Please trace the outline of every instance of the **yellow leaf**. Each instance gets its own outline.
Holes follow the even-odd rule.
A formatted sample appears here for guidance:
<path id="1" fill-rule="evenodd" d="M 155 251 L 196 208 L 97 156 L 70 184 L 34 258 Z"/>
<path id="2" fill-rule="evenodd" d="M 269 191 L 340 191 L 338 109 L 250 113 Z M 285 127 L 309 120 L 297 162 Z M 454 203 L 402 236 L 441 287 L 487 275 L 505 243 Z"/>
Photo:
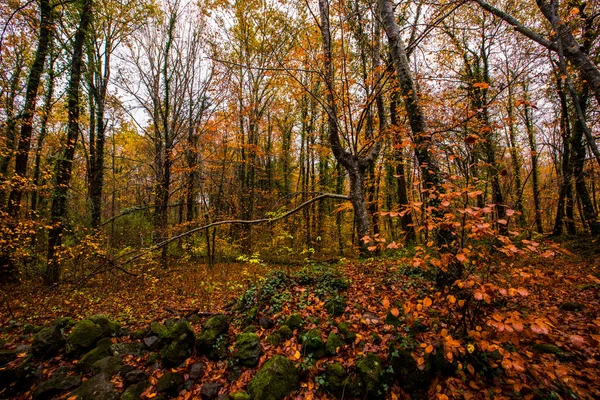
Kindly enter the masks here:
<path id="1" fill-rule="evenodd" d="M 456 303 L 456 297 L 452 295 L 449 295 L 447 298 L 448 302 L 451 304 L 452 304 Z"/>
<path id="2" fill-rule="evenodd" d="M 298 360 L 299 358 L 300 360 L 301 355 L 302 354 L 298 351 L 296 351 L 294 355 L 294 359 Z"/>

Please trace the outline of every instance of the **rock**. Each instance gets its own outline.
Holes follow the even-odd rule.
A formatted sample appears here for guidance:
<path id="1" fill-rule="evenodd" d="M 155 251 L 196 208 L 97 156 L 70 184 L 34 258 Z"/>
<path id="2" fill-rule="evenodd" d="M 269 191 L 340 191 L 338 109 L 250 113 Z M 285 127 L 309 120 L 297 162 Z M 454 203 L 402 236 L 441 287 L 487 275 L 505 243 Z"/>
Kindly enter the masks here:
<path id="1" fill-rule="evenodd" d="M 177 373 L 171 372 L 167 372 L 159 379 L 156 388 L 158 393 L 164 393 L 169 396 L 176 396 L 180 393 L 179 386 L 184 384 L 184 380 L 183 376 Z"/>
<path id="2" fill-rule="evenodd" d="M 253 400 L 281 400 L 291 393 L 299 388 L 299 380 L 297 371 L 292 362 L 284 356 L 276 355 L 266 362 L 256 375 L 252 379 L 248 385 L 248 392 Z"/>
<path id="3" fill-rule="evenodd" d="M 168 329 L 166 326 L 157 322 L 151 322 L 149 329 L 150 336 L 155 336 L 159 337 L 163 335 Z"/>
<path id="4" fill-rule="evenodd" d="M 18 352 L 15 350 L 0 349 L 0 367 L 2 367 L 17 359 Z"/>
<path id="5" fill-rule="evenodd" d="M 533 344 L 532 349 L 533 351 L 539 354 L 547 354 L 562 355 L 563 351 L 557 346 L 553 344 L 543 343 Z"/>
<path id="6" fill-rule="evenodd" d="M 220 359 L 227 355 L 227 345 L 223 342 L 219 343 L 219 340 L 229 331 L 229 325 L 225 316 L 221 314 L 210 318 L 203 325 L 202 330 L 196 341 L 196 348 L 199 353 L 208 355 L 212 359 Z"/>
<path id="7" fill-rule="evenodd" d="M 34 334 L 39 332 L 39 331 L 44 328 L 41 326 L 36 326 L 29 324 L 25 324 L 23 328 L 23 333 L 27 335 L 28 334 Z"/>
<path id="8" fill-rule="evenodd" d="M 195 381 L 199 379 L 203 376 L 205 367 L 205 363 L 199 362 L 194 364 L 193 364 L 189 372 L 189 379 Z"/>
<path id="9" fill-rule="evenodd" d="M 118 372 L 122 366 L 121 358 L 118 356 L 109 356 L 101 359 L 93 364 L 91 369 L 94 374 L 105 373 L 111 376 Z"/>
<path id="10" fill-rule="evenodd" d="M 356 368 L 363 384 L 362 386 L 364 394 L 366 398 L 372 398 L 376 397 L 381 387 L 381 378 L 383 374 L 383 366 L 381 361 L 376 354 L 371 353 L 366 355 L 358 360 L 356 364 Z"/>
<path id="11" fill-rule="evenodd" d="M 335 316 L 339 316 L 343 314 L 345 310 L 346 306 L 346 301 L 344 297 L 340 296 L 335 296 L 325 301 L 325 308 L 330 315 Z"/>
<path id="12" fill-rule="evenodd" d="M 174 318 L 169 318 L 165 321 L 164 325 L 168 328 L 170 328 L 177 323 L 177 320 Z"/>
<path id="13" fill-rule="evenodd" d="M 54 376 L 50 379 L 40 384 L 33 393 L 33 400 L 44 400 L 53 398 L 62 393 L 73 389 L 79 386 L 82 383 L 81 376 L 77 375 L 78 376 Z"/>
<path id="14" fill-rule="evenodd" d="M 343 336 L 345 342 L 348 343 L 352 343 L 355 341 L 356 337 L 356 333 L 351 331 L 350 332 L 349 325 L 347 322 L 340 322 L 338 325 L 338 329 Z"/>
<path id="15" fill-rule="evenodd" d="M 238 365 L 233 365 L 229 367 L 227 378 L 228 382 L 233 382 L 238 380 L 241 376 L 242 374 L 242 367 Z"/>
<path id="16" fill-rule="evenodd" d="M 264 329 L 268 329 L 272 328 L 275 324 L 273 320 L 271 318 L 263 316 L 264 317 L 260 317 L 258 321 L 260 327 Z"/>
<path id="17" fill-rule="evenodd" d="M 229 396 L 231 400 L 250 400 L 250 396 L 245 392 L 236 392 L 234 393 L 230 393 Z"/>
<path id="18" fill-rule="evenodd" d="M 75 320 L 69 317 L 59 317 L 54 321 L 53 325 L 60 329 L 67 329 L 72 327 L 76 324 Z"/>
<path id="19" fill-rule="evenodd" d="M 117 323 L 110 320 L 107 316 L 103 315 L 95 315 L 88 318 L 88 320 L 92 322 L 100 327 L 102 331 L 102 337 L 110 337 L 119 334 L 120 330 L 120 325 Z"/>
<path id="20" fill-rule="evenodd" d="M 148 354 L 148 357 L 145 363 L 146 366 L 154 365 L 155 364 L 159 361 L 160 357 L 159 354 L 152 352 Z"/>
<path id="21" fill-rule="evenodd" d="M 342 397 L 348 384 L 348 375 L 345 369 L 341 363 L 337 362 L 327 366 L 324 375 L 324 381 L 323 385 L 325 389 L 326 389 L 338 398 Z"/>
<path id="22" fill-rule="evenodd" d="M 118 356 L 129 355 L 133 355 L 138 356 L 142 354 L 143 345 L 138 342 L 131 342 L 129 343 L 120 343 L 114 344 L 110 346 L 110 351 L 112 355 Z"/>
<path id="23" fill-rule="evenodd" d="M 119 394 L 115 390 L 114 386 L 110 381 L 110 375 L 106 373 L 100 373 L 83 382 L 82 386 L 71 394 L 78 396 L 78 400 L 116 400 L 119 398 Z"/>
<path id="24" fill-rule="evenodd" d="M 217 398 L 218 394 L 222 387 L 223 386 L 219 383 L 207 383 L 202 386 L 200 393 L 201 397 L 201 399 L 206 400 L 212 400 Z"/>
<path id="25" fill-rule="evenodd" d="M 259 328 L 255 325 L 251 325 L 253 324 L 249 325 L 243 329 L 243 333 L 247 333 L 251 332 L 253 333 L 257 331 L 258 329 Z"/>
<path id="26" fill-rule="evenodd" d="M 200 316 L 196 314 L 193 314 L 187 318 L 188 321 L 194 323 L 201 321 L 201 320 Z"/>
<path id="27" fill-rule="evenodd" d="M 167 367 L 174 367 L 180 364 L 191 355 L 195 344 L 195 334 L 194 332 L 186 321 L 181 321 L 172 325 L 168 330 L 163 333 L 161 340 L 167 344 L 160 353 L 163 361 L 163 365 Z"/>
<path id="28" fill-rule="evenodd" d="M 107 337 L 106 339 L 102 339 L 98 342 L 97 347 L 93 349 L 84 355 L 79 361 L 76 365 L 84 372 L 90 372 L 92 369 L 92 365 L 98 361 L 106 357 L 110 356 L 109 348 L 112 343 Z"/>
<path id="29" fill-rule="evenodd" d="M 236 336 L 235 351 L 236 362 L 240 365 L 252 368 L 257 367 L 262 351 L 259 337 L 254 333 L 243 333 Z"/>
<path id="30" fill-rule="evenodd" d="M 333 332 L 330 332 L 327 339 L 325 346 L 326 348 L 326 352 L 330 355 L 336 355 L 337 353 L 337 349 L 343 346 L 343 343 L 340 337 L 340 336 Z"/>
<path id="31" fill-rule="evenodd" d="M 73 330 L 66 340 L 66 351 L 68 355 L 76 356 L 84 353 L 92 349 L 101 338 L 103 338 L 103 329 L 98 325 L 89 320 L 83 320 L 76 324 Z"/>
<path id="32" fill-rule="evenodd" d="M 143 339 L 144 345 L 150 350 L 154 350 L 158 348 L 160 344 L 159 338 L 160 337 L 152 335 L 154 336 L 150 336 Z"/>
<path id="33" fill-rule="evenodd" d="M 282 339 L 280 334 L 278 333 L 274 333 L 266 337 L 266 339 L 267 343 L 272 344 L 270 345 L 276 346 L 280 344 Z"/>
<path id="34" fill-rule="evenodd" d="M 585 307 L 583 304 L 575 302 L 564 302 L 566 303 L 562 303 L 559 307 L 559 309 L 563 311 L 574 312 L 582 311 Z"/>
<path id="35" fill-rule="evenodd" d="M 278 330 L 277 332 L 281 337 L 285 339 L 289 339 L 293 336 L 293 332 L 291 328 L 290 327 L 286 325 L 282 325 Z"/>
<path id="36" fill-rule="evenodd" d="M 128 387 L 121 396 L 121 400 L 140 400 L 142 393 L 151 385 L 148 381 L 143 381 Z"/>
<path id="37" fill-rule="evenodd" d="M 284 324 L 285 325 L 286 325 L 292 330 L 302 327 L 303 323 L 302 317 L 298 313 L 294 313 L 287 318 Z"/>
<path id="38" fill-rule="evenodd" d="M 326 348 L 324 343 L 321 338 L 321 331 L 315 329 L 308 331 L 302 335 L 302 351 L 303 355 L 315 358 L 321 358 L 325 356 Z"/>
<path id="39" fill-rule="evenodd" d="M 388 361 L 394 372 L 394 376 L 403 389 L 413 396 L 419 397 L 428 387 L 432 378 L 432 367 L 429 357 L 425 361 L 425 366 L 423 370 L 420 370 L 417 363 L 414 359 L 409 351 L 399 347 L 392 346 L 388 357 Z"/>
<path id="40" fill-rule="evenodd" d="M 127 372 L 126 372 L 123 377 L 125 382 L 129 384 L 135 384 L 144 381 L 148 379 L 148 375 L 145 371 L 141 370 L 132 370 Z"/>
<path id="41" fill-rule="evenodd" d="M 64 346 L 65 342 L 61 328 L 57 327 L 56 324 L 42 329 L 35 335 L 32 344 L 32 354 L 37 357 L 46 358 L 54 356 Z"/>
<path id="42" fill-rule="evenodd" d="M 385 324 L 391 325 L 397 327 L 401 325 L 401 322 L 398 317 L 394 316 L 391 311 L 392 310 L 388 310 L 386 316 L 385 320 Z"/>

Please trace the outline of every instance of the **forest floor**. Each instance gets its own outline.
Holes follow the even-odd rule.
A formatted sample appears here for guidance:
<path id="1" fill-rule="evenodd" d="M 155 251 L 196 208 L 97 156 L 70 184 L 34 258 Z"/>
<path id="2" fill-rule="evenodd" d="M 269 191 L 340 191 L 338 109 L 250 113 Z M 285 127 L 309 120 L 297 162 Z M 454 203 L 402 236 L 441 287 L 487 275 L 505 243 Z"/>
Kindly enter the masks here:
<path id="1" fill-rule="evenodd" d="M 369 398 L 591 398 L 600 398 L 600 260 L 598 256 L 577 257 L 563 255 L 547 258 L 528 256 L 511 263 L 491 262 L 486 279 L 471 276 L 452 289 L 439 289 L 432 273 L 397 260 L 375 260 L 308 267 L 276 273 L 277 268 L 258 264 L 219 264 L 213 267 L 187 265 L 160 275 L 98 277 L 81 287 L 64 286 L 57 289 L 40 289 L 39 285 L 27 284 L 6 288 L 4 302 L 0 309 L 2 321 L 0 340 L 6 350 L 20 350 L 16 357 L 0 369 L 14 368 L 25 360 L 37 326 L 51 323 L 57 317 L 72 317 L 77 321 L 95 314 L 105 314 L 125 327 L 130 334 L 111 339 L 114 343 L 131 341 L 136 330 L 145 330 L 151 322 L 163 322 L 186 316 L 197 335 L 202 330 L 208 314 L 225 313 L 230 321 L 226 354 L 221 360 L 194 352 L 179 366 L 170 368 L 148 361 L 150 352 L 125 356 L 122 362 L 146 373 L 150 383 L 140 398 L 157 398 L 157 382 L 168 372 L 180 373 L 189 384 L 174 397 L 184 399 L 206 397 L 208 384 L 217 382 L 215 395 L 245 392 L 258 368 L 232 368 L 236 336 L 242 332 L 254 332 L 260 340 L 259 368 L 276 353 L 288 357 L 300 372 L 300 387 L 291 393 L 290 398 L 338 398 L 353 395 Z M 43 362 L 37 370 L 43 380 L 49 379 L 58 368 L 75 366 L 79 360 L 60 354 Z M 372 354 L 381 362 L 382 368 L 372 376 L 365 376 L 358 363 Z M 332 365 L 340 363 L 348 375 L 341 391 L 331 379 Z M 294 326 L 289 337 L 280 328 L 294 314 L 299 314 L 301 326 Z M 121 375 L 115 375 L 111 380 L 117 393 L 127 387 Z M 30 399 L 36 388 L 34 384 L 13 397 Z M 191 381 L 192 367 L 202 363 L 202 373 Z M 58 398 L 74 398 L 70 392 L 57 393 Z M 364 388 L 350 387 L 353 380 L 363 382 Z M 410 366 L 413 371 L 404 371 L 401 365 Z M 332 334 L 339 340 L 331 346 Z M 0 398 L 7 396 L 8 391 L 0 391 Z M 411 359 L 401 358 L 407 350 Z"/>

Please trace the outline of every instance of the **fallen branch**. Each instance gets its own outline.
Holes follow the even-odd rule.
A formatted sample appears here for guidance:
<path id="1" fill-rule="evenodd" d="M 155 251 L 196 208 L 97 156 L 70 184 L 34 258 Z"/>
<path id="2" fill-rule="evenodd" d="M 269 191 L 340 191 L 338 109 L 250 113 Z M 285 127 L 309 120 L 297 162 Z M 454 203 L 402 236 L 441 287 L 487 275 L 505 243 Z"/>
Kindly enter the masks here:
<path id="1" fill-rule="evenodd" d="M 203 230 L 222 225 L 240 224 L 245 225 L 253 225 L 265 223 L 271 223 L 285 218 L 297 212 L 307 206 L 322 199 L 328 198 L 349 201 L 350 197 L 340 194 L 323 194 L 306 201 L 295 208 L 281 215 L 271 218 L 266 218 L 254 220 L 228 220 L 215 222 L 199 227 L 193 229 L 167 239 L 155 245 L 140 251 L 138 254 L 115 266 L 120 268 L 136 260 L 149 253 L 159 249 L 175 241 Z M 121 256 L 123 257 L 132 253 L 128 253 Z M 119 259 L 121 257 L 117 257 L 115 261 Z"/>

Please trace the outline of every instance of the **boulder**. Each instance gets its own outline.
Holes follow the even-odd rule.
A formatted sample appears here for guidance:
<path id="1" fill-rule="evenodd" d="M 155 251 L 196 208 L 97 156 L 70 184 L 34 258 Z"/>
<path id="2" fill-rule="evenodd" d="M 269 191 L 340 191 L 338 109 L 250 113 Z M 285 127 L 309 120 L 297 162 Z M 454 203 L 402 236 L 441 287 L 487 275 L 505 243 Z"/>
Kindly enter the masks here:
<path id="1" fill-rule="evenodd" d="M 158 380 L 156 388 L 158 393 L 163 393 L 169 396 L 177 396 L 180 391 L 180 385 L 183 385 L 184 381 L 183 376 L 177 373 L 173 372 L 167 372 Z"/>
<path id="2" fill-rule="evenodd" d="M 92 322 L 100 327 L 102 331 L 102 337 L 109 337 L 117 335 L 120 333 L 120 325 L 117 323 L 110 320 L 107 316 L 103 315 L 95 315 L 88 318 L 88 320 Z"/>
<path id="3" fill-rule="evenodd" d="M 254 333 L 242 333 L 237 336 L 235 346 L 235 354 L 236 362 L 240 365 L 252 368 L 256 367 L 258 365 L 262 352 L 259 336 Z"/>
<path id="4" fill-rule="evenodd" d="M 63 336 L 62 329 L 55 325 L 53 325 L 42 329 L 35 335 L 32 344 L 32 352 L 34 356 L 42 358 L 53 357 L 65 344 L 65 340 Z"/>
<path id="5" fill-rule="evenodd" d="M 83 354 L 93 348 L 99 340 L 103 338 L 103 330 L 100 326 L 89 320 L 83 320 L 76 324 L 73 330 L 66 340 L 66 351 L 68 355 L 77 356 Z"/>
<path id="6" fill-rule="evenodd" d="M 259 326 L 264 329 L 268 329 L 272 328 L 275 324 L 273 320 L 271 318 L 264 316 L 262 317 L 260 317 L 258 321 Z"/>
<path id="7" fill-rule="evenodd" d="M 356 340 L 356 336 L 357 337 L 355 332 L 350 331 L 350 327 L 348 323 L 346 322 L 340 322 L 338 325 L 338 329 L 344 339 L 345 343 L 352 343 Z"/>
<path id="8" fill-rule="evenodd" d="M 220 383 L 212 382 L 214 383 L 207 383 L 203 385 L 201 389 L 200 394 L 202 400 L 212 400 L 217 399 L 219 395 L 219 391 L 221 390 L 222 386 Z"/>
<path id="9" fill-rule="evenodd" d="M 54 375 L 52 378 L 40 384 L 33 393 L 33 400 L 42 400 L 54 398 L 60 394 L 78 387 L 82 383 L 81 376 L 78 375 L 74 376 L 65 376 L 62 374 L 58 374 L 59 376 Z"/>
<path id="10" fill-rule="evenodd" d="M 340 337 L 340 336 L 333 332 L 329 332 L 331 333 L 329 334 L 325 345 L 327 354 L 332 355 L 332 356 L 337 354 L 337 349 L 343 346 L 343 342 Z"/>
<path id="11" fill-rule="evenodd" d="M 153 335 L 143 339 L 143 342 L 146 347 L 150 350 L 155 350 L 159 348 L 160 344 L 160 340 L 158 336 Z"/>
<path id="12" fill-rule="evenodd" d="M 293 336 L 293 332 L 291 328 L 290 327 L 286 325 L 282 325 L 278 330 L 277 333 L 284 339 L 289 339 Z"/>
<path id="13" fill-rule="evenodd" d="M 147 381 L 143 381 L 128 387 L 121 396 L 121 400 L 139 400 L 142 394 L 147 388 L 152 385 Z"/>
<path id="14" fill-rule="evenodd" d="M 248 385 L 248 392 L 253 400 L 281 400 L 291 393 L 299 388 L 299 380 L 297 370 L 291 361 L 285 357 L 280 355 L 276 355 L 267 361 L 259 371 L 252 379 Z"/>
<path id="15" fill-rule="evenodd" d="M 8 364 L 18 358 L 18 353 L 16 350 L 0 349 L 0 367 L 2 367 Z"/>
<path id="16" fill-rule="evenodd" d="M 327 366 L 324 374 L 324 378 L 323 385 L 326 390 L 331 393 L 337 398 L 342 397 L 346 391 L 346 387 L 348 386 L 348 374 L 342 364 L 337 362 Z"/>
<path id="17" fill-rule="evenodd" d="M 393 370 L 395 378 L 403 389 L 408 393 L 414 397 L 422 397 L 422 393 L 427 389 L 433 376 L 432 366 L 429 356 L 425 361 L 425 367 L 421 370 L 409 351 L 400 347 L 391 346 L 390 353 L 388 357 L 388 361 Z"/>
<path id="18" fill-rule="evenodd" d="M 192 365 L 189 372 L 189 379 L 195 381 L 199 379 L 203 376 L 205 367 L 205 363 L 199 362 Z"/>
<path id="19" fill-rule="evenodd" d="M 117 343 L 110 346 L 110 350 L 111 354 L 116 356 L 131 355 L 138 356 L 142 354 L 143 347 L 144 347 L 141 343 L 137 342 L 131 342 L 127 343 Z"/>
<path id="20" fill-rule="evenodd" d="M 220 359 L 227 355 L 227 344 L 221 340 L 228 331 L 229 329 L 229 325 L 225 316 L 221 314 L 210 318 L 203 324 L 201 332 L 196 341 L 196 348 L 199 353 L 208 355 L 212 359 Z"/>
<path id="21" fill-rule="evenodd" d="M 92 371 L 94 374 L 105 373 L 111 376 L 118 372 L 122 366 L 121 358 L 117 356 L 109 356 L 103 358 L 96 362 L 92 366 Z"/>
<path id="22" fill-rule="evenodd" d="M 362 391 L 366 399 L 367 398 L 374 398 L 378 396 L 381 397 L 383 393 L 381 382 L 384 368 L 380 358 L 375 354 L 371 353 L 364 356 L 359 359 L 356 364 L 356 370 L 361 379 L 362 387 Z"/>
<path id="23" fill-rule="evenodd" d="M 273 333 L 273 334 L 267 336 L 266 340 L 267 342 L 268 343 L 274 346 L 278 346 L 281 342 L 282 338 L 280 334 L 276 333 Z"/>
<path id="24" fill-rule="evenodd" d="M 137 370 L 133 370 L 127 371 L 123 376 L 125 382 L 129 384 L 135 384 L 144 381 L 148 379 L 148 375 L 145 371 L 141 370 Z"/>
<path id="25" fill-rule="evenodd" d="M 345 310 L 346 306 L 346 301 L 344 297 L 340 296 L 335 296 L 325 301 L 325 308 L 328 313 L 333 316 L 339 316 L 343 314 Z"/>
<path id="26" fill-rule="evenodd" d="M 298 313 L 294 313 L 289 316 L 286 320 L 284 324 L 288 326 L 291 330 L 297 329 L 302 327 L 303 323 L 302 317 Z"/>
<path id="27" fill-rule="evenodd" d="M 171 326 L 168 330 L 163 333 L 161 339 L 166 345 L 161 352 L 161 356 L 163 360 L 163 365 L 167 367 L 174 367 L 180 364 L 191 355 L 195 344 L 195 334 L 194 332 L 186 321 L 179 321 Z"/>
<path id="28" fill-rule="evenodd" d="M 326 348 L 324 343 L 321 338 L 321 330 L 314 329 L 304 333 L 301 338 L 302 338 L 302 351 L 303 355 L 308 356 L 315 358 L 321 358 L 325 356 Z"/>
<path id="29" fill-rule="evenodd" d="M 107 338 L 100 340 L 95 348 L 91 350 L 82 357 L 76 365 L 84 372 L 88 372 L 92 371 L 92 365 L 98 361 L 102 359 L 111 355 L 109 349 L 112 344 L 112 342 Z"/>
<path id="30" fill-rule="evenodd" d="M 80 388 L 73 392 L 72 394 L 78 396 L 78 400 L 117 400 L 120 396 L 115 390 L 113 383 L 110 382 L 110 375 L 106 373 L 100 373 L 85 381 Z"/>

